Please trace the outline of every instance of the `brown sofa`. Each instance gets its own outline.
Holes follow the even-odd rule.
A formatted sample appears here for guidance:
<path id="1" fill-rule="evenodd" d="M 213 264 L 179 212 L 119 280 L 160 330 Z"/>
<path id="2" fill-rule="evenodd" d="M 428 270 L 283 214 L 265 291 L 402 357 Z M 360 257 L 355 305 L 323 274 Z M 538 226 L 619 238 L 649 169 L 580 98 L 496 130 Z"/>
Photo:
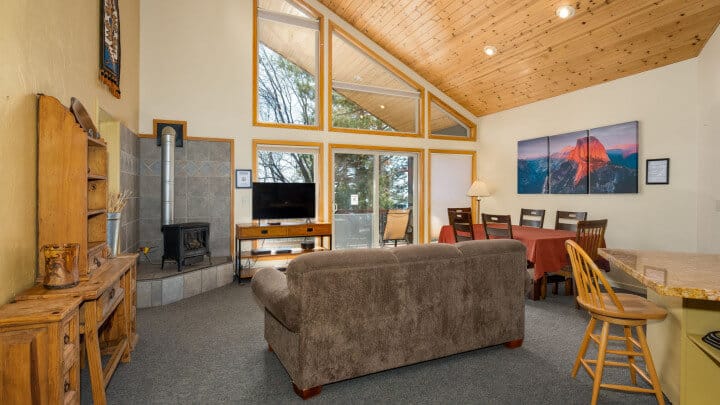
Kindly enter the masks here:
<path id="1" fill-rule="evenodd" d="M 285 274 L 271 267 L 258 270 L 252 281 L 253 292 L 265 310 L 265 338 L 291 377 L 296 392 L 303 398 L 319 393 L 322 385 L 367 374 L 502 343 L 510 347 L 520 347 L 524 334 L 524 299 L 530 280 L 526 268 L 525 245 L 513 240 L 464 241 L 455 245 L 439 244 L 416 245 L 387 249 L 366 249 L 318 252 L 299 256 L 290 263 Z"/>

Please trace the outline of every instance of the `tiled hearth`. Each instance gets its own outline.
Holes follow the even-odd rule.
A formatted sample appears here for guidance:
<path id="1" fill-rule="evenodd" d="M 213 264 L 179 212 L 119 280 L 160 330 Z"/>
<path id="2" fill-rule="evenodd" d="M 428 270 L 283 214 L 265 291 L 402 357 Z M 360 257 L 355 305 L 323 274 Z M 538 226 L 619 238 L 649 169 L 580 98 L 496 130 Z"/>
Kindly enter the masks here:
<path id="1" fill-rule="evenodd" d="M 151 264 L 141 259 L 138 265 L 137 294 L 137 307 L 142 308 L 166 305 L 228 284 L 233 282 L 234 270 L 232 262 L 229 257 L 213 257 L 211 266 L 207 258 L 203 262 L 183 267 L 183 272 L 178 272 L 175 263 L 170 261 L 165 263 L 165 267 L 162 271 L 159 264 Z"/>

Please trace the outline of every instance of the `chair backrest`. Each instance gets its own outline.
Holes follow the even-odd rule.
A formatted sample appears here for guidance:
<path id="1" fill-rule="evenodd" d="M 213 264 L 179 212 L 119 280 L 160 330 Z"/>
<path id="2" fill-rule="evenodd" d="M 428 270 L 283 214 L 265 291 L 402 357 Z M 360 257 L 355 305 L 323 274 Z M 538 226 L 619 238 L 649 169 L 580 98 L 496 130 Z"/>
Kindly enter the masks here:
<path id="1" fill-rule="evenodd" d="M 511 215 L 482 214 L 482 221 L 487 239 L 512 239 L 513 237 L 512 232 Z"/>
<path id="2" fill-rule="evenodd" d="M 557 211 L 556 215 L 555 228 L 556 230 L 560 230 L 577 231 L 577 222 L 586 220 L 587 216 L 587 212 L 579 212 L 561 211 Z"/>
<path id="3" fill-rule="evenodd" d="M 456 242 L 471 240 L 475 239 L 474 231 L 472 221 L 472 216 L 470 212 L 463 212 L 465 211 L 455 213 L 452 223 L 453 231 L 455 238 Z"/>
<path id="4" fill-rule="evenodd" d="M 542 228 L 544 223 L 545 211 L 544 209 L 526 209 L 521 209 L 520 224 L 522 226 L 527 226 L 531 227 Z"/>
<path id="5" fill-rule="evenodd" d="M 404 239 L 406 234 L 410 216 L 410 210 L 392 209 L 387 211 L 387 219 L 383 235 L 383 240 L 393 240 Z"/>
<path id="6" fill-rule="evenodd" d="M 598 257 L 598 249 L 604 240 L 604 236 L 607 225 L 607 219 L 601 219 L 603 220 L 580 221 L 577 224 L 577 234 L 575 240 L 583 249 L 593 261 L 596 261 Z"/>
<path id="7" fill-rule="evenodd" d="M 577 288 L 578 297 L 577 298 L 579 304 L 587 309 L 592 311 L 613 312 L 624 312 L 624 308 L 614 291 L 601 271 L 587 253 L 574 241 L 568 239 L 565 243 L 572 267 L 573 275 Z M 603 294 L 603 289 L 615 308 L 607 308 L 608 303 Z"/>
<path id="8" fill-rule="evenodd" d="M 455 220 L 455 215 L 462 212 L 471 213 L 471 207 L 464 207 L 460 208 L 447 208 L 448 215 L 449 225 L 452 226 Z"/>

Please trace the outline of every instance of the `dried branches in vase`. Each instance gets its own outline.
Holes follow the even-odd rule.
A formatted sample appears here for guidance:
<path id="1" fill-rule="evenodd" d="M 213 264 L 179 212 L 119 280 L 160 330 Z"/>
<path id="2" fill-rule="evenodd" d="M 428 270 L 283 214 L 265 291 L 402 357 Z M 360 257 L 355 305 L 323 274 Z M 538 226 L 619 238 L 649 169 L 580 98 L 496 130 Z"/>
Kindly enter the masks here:
<path id="1" fill-rule="evenodd" d="M 132 196 L 132 190 L 124 190 L 119 193 L 110 193 L 108 204 L 108 212 L 113 212 L 117 213 L 121 212 L 129 200 Z"/>

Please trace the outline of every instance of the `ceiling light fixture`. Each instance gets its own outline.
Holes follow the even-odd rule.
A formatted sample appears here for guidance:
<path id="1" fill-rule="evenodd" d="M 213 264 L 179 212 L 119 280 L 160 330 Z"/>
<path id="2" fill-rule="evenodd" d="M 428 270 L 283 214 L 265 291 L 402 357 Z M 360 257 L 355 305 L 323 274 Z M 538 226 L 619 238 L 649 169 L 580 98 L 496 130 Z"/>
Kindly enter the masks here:
<path id="1" fill-rule="evenodd" d="M 385 105 L 381 105 L 383 104 L 379 105 L 379 106 L 381 109 L 385 109 Z"/>
<path id="2" fill-rule="evenodd" d="M 491 56 L 495 55 L 497 53 L 497 49 L 496 47 L 491 45 L 488 45 L 484 47 L 483 50 L 486 55 Z"/>
<path id="3" fill-rule="evenodd" d="M 563 19 L 567 19 L 571 17 L 575 14 L 575 10 L 576 11 L 574 7 L 570 5 L 562 5 L 556 9 L 556 14 L 559 18 Z"/>

